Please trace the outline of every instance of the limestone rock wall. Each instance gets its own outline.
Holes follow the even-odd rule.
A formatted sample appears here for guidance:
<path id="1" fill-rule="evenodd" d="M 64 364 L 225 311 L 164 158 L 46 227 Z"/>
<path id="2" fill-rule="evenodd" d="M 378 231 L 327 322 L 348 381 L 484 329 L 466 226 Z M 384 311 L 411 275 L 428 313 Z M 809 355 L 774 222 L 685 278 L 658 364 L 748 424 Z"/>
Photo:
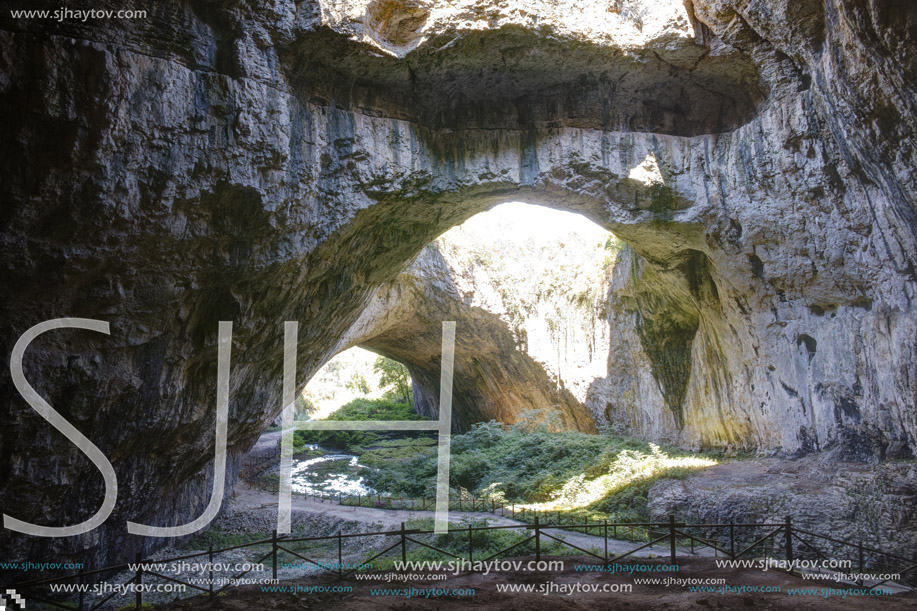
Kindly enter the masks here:
<path id="1" fill-rule="evenodd" d="M 500 300 L 480 295 L 493 288 L 482 274 L 460 268 L 470 255 L 461 252 L 461 244 L 454 245 L 459 252 L 447 257 L 439 250 L 452 244 L 438 241 L 425 247 L 407 269 L 394 280 L 380 287 L 359 318 L 342 338 L 337 347 L 341 351 L 357 344 L 396 359 L 408 366 L 414 386 L 415 409 L 430 418 L 439 416 L 442 327 L 442 321 L 456 321 L 456 344 L 453 369 L 452 418 L 454 430 L 465 432 L 475 423 L 493 420 L 511 424 L 526 410 L 552 410 L 558 412 L 561 424 L 569 429 L 596 432 L 592 414 L 584 406 L 584 397 L 576 396 L 564 383 L 575 382 L 570 375 L 560 376 L 544 362 L 553 356 L 523 345 L 514 329 L 502 314 Z"/>
<path id="2" fill-rule="evenodd" d="M 706 167 L 704 181 L 694 183 L 695 193 L 722 210 L 715 228 L 705 221 L 705 244 L 696 249 L 708 258 L 698 275 L 714 279 L 706 289 L 673 285 L 653 291 L 662 280 L 657 270 L 635 259 L 629 281 L 622 278 L 612 299 L 624 337 L 646 339 L 647 320 L 657 319 L 656 328 L 698 329 L 694 341 L 674 350 L 691 356 L 680 360 L 684 400 L 668 399 L 649 382 L 644 355 L 634 354 L 610 364 L 607 409 L 638 430 L 662 437 L 684 418 L 685 428 L 672 439 L 694 438 L 699 443 L 742 443 L 742 437 L 756 446 L 809 451 L 840 443 L 850 455 L 869 459 L 909 456 L 913 453 L 914 354 L 913 261 L 915 226 L 912 122 L 897 119 L 912 115 L 914 60 L 904 41 L 914 41 L 914 11 L 901 3 L 880 3 L 858 8 L 838 2 L 812 3 L 805 11 L 790 3 L 693 3 L 697 19 L 727 43 L 757 56 L 774 98 L 753 121 L 695 153 Z M 640 398 L 657 392 L 652 404 L 683 407 L 655 418 Z M 669 298 L 681 289 L 678 305 L 658 316 L 660 292 Z M 648 366 L 657 380 L 674 366 L 669 357 Z M 686 163 L 673 168 L 681 187 Z"/>
<path id="3" fill-rule="evenodd" d="M 146 20 L 26 20 L 0 14 L 0 132 L 2 168 L 0 220 L 0 342 L 8 351 L 26 329 L 46 319 L 77 316 L 109 321 L 111 335 L 65 330 L 42 335 L 25 355 L 25 374 L 40 393 L 111 458 L 120 481 L 119 506 L 107 524 L 84 538 L 37 541 L 2 530 L 0 544 L 13 556 L 41 548 L 59 559 L 86 549 L 102 562 L 157 543 L 124 535 L 124 520 L 170 525 L 198 514 L 207 501 L 213 438 L 217 322 L 234 321 L 229 443 L 233 457 L 246 450 L 281 409 L 282 322 L 300 320 L 299 373 L 303 382 L 329 357 L 380 285 L 390 281 L 436 235 L 489 206 L 515 198 L 583 213 L 630 244 L 609 297 L 613 334 L 608 379 L 596 381 L 587 402 L 595 414 L 644 435 L 683 443 L 807 451 L 838 443 L 858 459 L 911 455 L 917 447 L 917 318 L 915 314 L 915 11 L 908 2 L 829 0 L 811 5 L 780 0 L 592 3 L 577 11 L 560 2 L 485 5 L 440 15 L 423 2 L 326 3 L 148 2 L 134 5 L 149 11 Z M 102 479 L 86 458 L 20 400 L 6 370 L 1 377 L 0 488 L 4 514 L 45 524 L 70 524 L 92 515 L 101 499 Z M 663 183 L 628 178 L 652 154 Z M 102 2 L 93 8 L 123 10 L 123 2 Z"/>

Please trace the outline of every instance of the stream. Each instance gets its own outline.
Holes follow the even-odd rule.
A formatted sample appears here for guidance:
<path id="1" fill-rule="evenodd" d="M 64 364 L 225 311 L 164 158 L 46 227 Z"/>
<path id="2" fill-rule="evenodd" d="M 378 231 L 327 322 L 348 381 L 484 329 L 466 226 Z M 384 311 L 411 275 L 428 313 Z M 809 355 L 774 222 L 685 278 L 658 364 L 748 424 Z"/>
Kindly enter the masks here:
<path id="1" fill-rule="evenodd" d="M 306 447 L 310 450 L 326 452 L 323 456 L 307 458 L 294 458 L 292 477 L 292 492 L 309 495 L 331 494 L 360 495 L 376 494 L 376 490 L 365 485 L 363 474 L 368 467 L 359 463 L 356 455 L 342 453 L 313 444 Z"/>

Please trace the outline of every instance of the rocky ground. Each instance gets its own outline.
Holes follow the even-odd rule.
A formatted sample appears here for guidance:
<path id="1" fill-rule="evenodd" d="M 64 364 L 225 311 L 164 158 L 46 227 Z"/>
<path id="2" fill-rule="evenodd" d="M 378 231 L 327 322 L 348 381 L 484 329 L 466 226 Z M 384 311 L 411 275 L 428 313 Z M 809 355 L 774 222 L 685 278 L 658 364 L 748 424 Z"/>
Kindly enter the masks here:
<path id="1" fill-rule="evenodd" d="M 649 507 L 651 516 L 662 518 L 673 512 L 686 521 L 714 523 L 741 522 L 782 522 L 787 515 L 792 516 L 797 527 L 855 544 L 859 542 L 910 558 L 917 548 L 917 464 L 913 461 L 896 461 L 870 465 L 839 460 L 836 454 L 820 453 L 796 459 L 768 458 L 724 463 L 682 480 L 662 480 L 651 489 Z M 833 551 L 850 554 L 854 549 L 835 546 Z"/>

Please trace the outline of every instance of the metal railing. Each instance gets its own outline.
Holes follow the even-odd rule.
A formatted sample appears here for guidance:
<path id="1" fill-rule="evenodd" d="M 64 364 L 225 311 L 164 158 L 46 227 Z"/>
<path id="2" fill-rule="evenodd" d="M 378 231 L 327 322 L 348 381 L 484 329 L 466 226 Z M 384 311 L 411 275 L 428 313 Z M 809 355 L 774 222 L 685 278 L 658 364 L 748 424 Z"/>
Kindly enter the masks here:
<path id="1" fill-rule="evenodd" d="M 827 559 L 838 549 L 849 549 L 855 552 L 859 572 L 898 565 L 896 572 L 902 576 L 909 573 L 917 577 L 917 563 L 910 559 L 856 543 L 855 544 L 795 527 L 789 515 L 780 523 L 753 523 L 691 524 L 676 521 L 674 514 L 666 522 L 630 522 L 586 521 L 579 523 L 545 523 L 542 516 L 534 515 L 533 523 L 487 526 L 471 525 L 450 529 L 450 535 L 467 533 L 467 560 L 475 562 L 474 532 L 518 529 L 524 534 L 521 539 L 481 560 L 488 561 L 533 543 L 536 561 L 541 561 L 544 541 L 567 547 L 607 563 L 620 561 L 652 546 L 663 545 L 668 549 L 669 563 L 676 564 L 680 552 L 695 555 L 699 549 L 709 549 L 725 558 L 782 558 L 793 572 L 794 561 L 804 557 Z M 344 534 L 340 529 L 336 535 L 309 537 L 278 536 L 276 529 L 270 537 L 227 547 L 162 559 L 143 561 L 138 553 L 135 565 L 124 564 L 47 579 L 12 583 L 7 586 L 27 595 L 27 599 L 70 610 L 97 611 L 117 595 L 117 590 L 92 605 L 85 601 L 85 591 L 74 592 L 75 600 L 53 599 L 37 593 L 39 588 L 52 584 L 76 581 L 81 587 L 88 579 L 128 570 L 133 573 L 123 584 L 142 585 L 145 579 L 163 580 L 186 586 L 211 596 L 219 594 L 251 572 L 253 567 L 235 574 L 219 589 L 215 589 L 213 571 L 215 555 L 242 549 L 264 547 L 267 551 L 251 564 L 255 567 L 270 559 L 272 581 L 277 582 L 280 556 L 285 554 L 320 567 L 329 565 L 313 559 L 301 545 L 330 543 L 336 549 L 337 568 L 325 570 L 342 579 L 359 569 L 344 570 L 344 540 L 377 537 L 387 539 L 382 549 L 361 563 L 365 565 L 395 550 L 400 550 L 401 561 L 407 561 L 408 545 L 419 546 L 455 559 L 466 558 L 419 539 L 423 536 L 436 534 L 434 530 L 408 529 L 403 521 L 399 530 Z M 205 557 L 210 567 L 207 587 L 144 568 Z M 608 543 L 620 529 L 644 529 L 648 540 L 622 553 L 610 554 Z M 596 547 L 585 548 L 562 538 L 563 531 L 593 536 L 598 544 L 604 542 L 603 551 Z M 143 588 L 136 588 L 134 606 L 139 611 L 143 604 Z M 871 585 L 870 590 L 889 582 L 885 580 Z"/>

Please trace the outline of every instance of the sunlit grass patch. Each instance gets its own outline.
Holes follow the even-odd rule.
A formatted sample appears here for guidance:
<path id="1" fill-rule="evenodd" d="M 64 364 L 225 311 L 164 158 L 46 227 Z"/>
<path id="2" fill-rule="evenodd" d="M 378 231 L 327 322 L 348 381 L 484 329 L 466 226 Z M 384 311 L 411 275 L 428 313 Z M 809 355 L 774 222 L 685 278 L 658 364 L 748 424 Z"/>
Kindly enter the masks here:
<path id="1" fill-rule="evenodd" d="M 650 449 L 649 453 L 628 449 L 620 450 L 609 465 L 606 473 L 591 478 L 584 472 L 570 478 L 553 494 L 551 499 L 545 502 L 524 504 L 520 507 L 542 511 L 579 509 L 593 506 L 620 493 L 631 497 L 636 489 L 648 489 L 648 485 L 661 478 L 668 477 L 680 478 L 693 471 L 716 465 L 717 461 L 709 457 L 693 456 L 671 456 L 654 444 L 649 444 Z"/>

